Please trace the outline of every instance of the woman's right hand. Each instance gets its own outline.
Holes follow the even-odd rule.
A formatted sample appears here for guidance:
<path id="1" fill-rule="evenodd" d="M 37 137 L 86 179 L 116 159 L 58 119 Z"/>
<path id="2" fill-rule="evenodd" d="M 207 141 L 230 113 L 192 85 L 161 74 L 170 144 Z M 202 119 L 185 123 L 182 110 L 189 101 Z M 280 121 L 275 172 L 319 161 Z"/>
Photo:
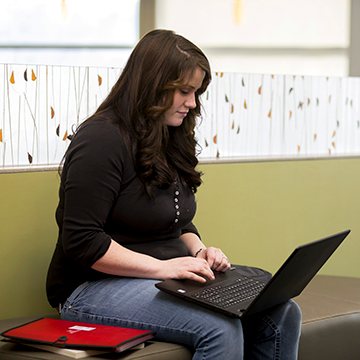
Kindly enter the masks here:
<path id="1" fill-rule="evenodd" d="M 210 280 L 215 280 L 214 274 L 206 260 L 202 258 L 196 258 L 189 256 L 186 257 L 182 257 L 165 260 L 161 261 L 160 269 L 159 274 L 159 278 L 163 280 L 168 279 L 188 279 L 204 283 L 206 282 L 206 278 Z"/>
<path id="2" fill-rule="evenodd" d="M 197 281 L 203 283 L 207 282 L 205 278 L 210 280 L 214 280 L 214 275 L 207 261 L 203 258 L 190 256 L 175 258 L 167 260 L 160 260 L 150 256 L 132 251 L 124 247 L 112 240 L 106 253 L 98 260 L 93 264 L 92 268 L 97 271 L 112 275 L 139 278 L 147 278 L 163 280 L 168 279 L 188 279 Z"/>

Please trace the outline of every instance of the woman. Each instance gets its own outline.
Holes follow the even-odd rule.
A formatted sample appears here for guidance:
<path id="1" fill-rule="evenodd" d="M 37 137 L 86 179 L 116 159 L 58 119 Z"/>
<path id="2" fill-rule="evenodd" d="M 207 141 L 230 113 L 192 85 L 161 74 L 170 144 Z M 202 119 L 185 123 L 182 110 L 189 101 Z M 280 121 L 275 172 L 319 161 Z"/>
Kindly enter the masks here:
<path id="1" fill-rule="evenodd" d="M 196 118 L 200 115 L 200 96 L 206 89 L 211 79 L 210 66 L 202 51 L 183 37 L 166 30 L 155 30 L 143 37 L 132 53 L 120 77 L 108 96 L 95 113 L 80 126 L 68 149 L 61 176 L 60 199 L 56 214 L 59 231 L 59 237 L 48 274 L 47 291 L 50 304 L 60 308 L 62 319 L 147 329 L 157 331 L 157 339 L 187 345 L 194 349 L 194 359 L 242 359 L 244 355 L 261 359 L 296 358 L 301 316 L 297 305 L 291 301 L 252 318 L 246 323 L 183 301 L 158 291 L 154 285 L 158 280 L 170 278 L 187 279 L 204 282 L 204 277 L 214 280 L 214 271 L 227 271 L 230 267 L 228 259 L 220 249 L 205 246 L 192 222 L 196 208 L 194 194 L 201 183 L 201 173 L 197 171 L 196 144 L 194 132 Z"/>

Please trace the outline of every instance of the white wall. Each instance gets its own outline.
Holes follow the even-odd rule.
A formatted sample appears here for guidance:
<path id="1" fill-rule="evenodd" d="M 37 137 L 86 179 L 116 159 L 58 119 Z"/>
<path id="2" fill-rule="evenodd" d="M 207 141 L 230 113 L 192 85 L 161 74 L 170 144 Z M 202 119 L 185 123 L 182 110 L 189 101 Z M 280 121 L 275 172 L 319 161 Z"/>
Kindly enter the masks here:
<path id="1" fill-rule="evenodd" d="M 350 0 L 189 0 L 156 0 L 156 27 L 172 29 L 190 39 L 202 48 L 208 56 L 214 71 L 283 74 L 318 75 L 327 76 L 348 76 L 349 67 L 348 52 L 350 37 Z"/>

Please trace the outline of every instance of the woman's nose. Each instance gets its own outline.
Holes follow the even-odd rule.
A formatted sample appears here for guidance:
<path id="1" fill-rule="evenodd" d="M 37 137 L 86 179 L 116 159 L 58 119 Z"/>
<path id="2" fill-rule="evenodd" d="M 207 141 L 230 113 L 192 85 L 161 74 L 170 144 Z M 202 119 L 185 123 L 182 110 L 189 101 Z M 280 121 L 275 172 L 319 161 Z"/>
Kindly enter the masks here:
<path id="1" fill-rule="evenodd" d="M 185 102 L 185 106 L 192 109 L 196 108 L 196 103 L 195 94 L 189 94 L 189 95 L 186 100 Z"/>

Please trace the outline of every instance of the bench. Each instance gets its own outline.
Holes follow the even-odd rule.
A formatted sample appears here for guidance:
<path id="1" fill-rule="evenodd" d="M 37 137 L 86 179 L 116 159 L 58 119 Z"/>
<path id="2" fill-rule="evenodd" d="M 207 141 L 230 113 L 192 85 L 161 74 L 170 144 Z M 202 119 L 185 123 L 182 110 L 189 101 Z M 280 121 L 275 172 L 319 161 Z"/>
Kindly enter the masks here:
<path id="1" fill-rule="evenodd" d="M 360 356 L 360 343 L 359 339 L 360 329 L 360 278 L 341 277 L 333 276 L 317 275 L 310 283 L 299 297 L 295 298 L 303 313 L 302 328 L 299 350 L 299 360 L 358 360 Z M 103 360 L 107 359 L 126 360 L 160 360 L 164 359 L 179 360 L 191 360 L 192 356 L 191 349 L 175 344 L 152 341 L 148 341 L 144 349 L 136 350 L 130 350 L 121 354 L 106 354 L 93 357 L 93 359 Z M 23 345 L 0 342 L 0 360 L 65 360 L 70 358 L 44 351 L 34 349 Z M 47 315 L 9 319 L 0 321 L 0 332 L 16 326 Z M 54 316 L 54 313 L 47 316 Z"/>

